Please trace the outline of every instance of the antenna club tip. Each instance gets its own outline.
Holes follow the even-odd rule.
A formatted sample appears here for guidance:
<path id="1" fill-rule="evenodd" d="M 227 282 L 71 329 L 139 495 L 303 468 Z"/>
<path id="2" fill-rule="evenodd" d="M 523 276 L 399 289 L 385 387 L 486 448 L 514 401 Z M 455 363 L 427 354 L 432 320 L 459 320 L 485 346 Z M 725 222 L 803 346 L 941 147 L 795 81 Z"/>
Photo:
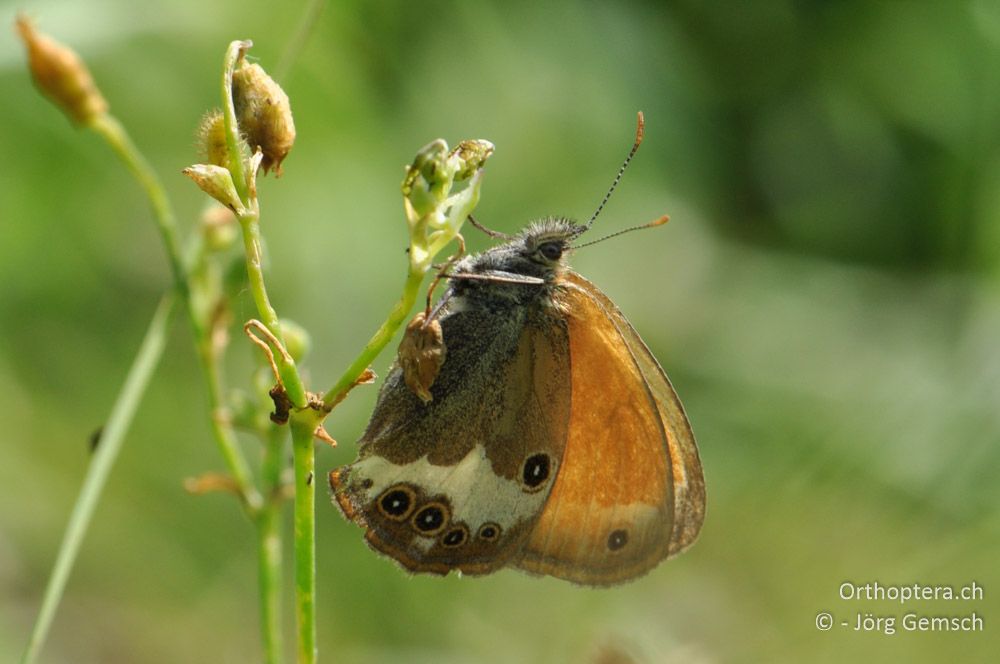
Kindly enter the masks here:
<path id="1" fill-rule="evenodd" d="M 654 227 L 661 226 L 665 224 L 670 221 L 669 215 L 662 215 L 661 217 L 654 221 L 649 224 L 650 227 Z"/>
<path id="2" fill-rule="evenodd" d="M 644 115 L 641 110 L 637 112 L 637 118 L 636 141 L 635 139 L 636 144 L 640 143 L 643 139 L 644 135 Z"/>

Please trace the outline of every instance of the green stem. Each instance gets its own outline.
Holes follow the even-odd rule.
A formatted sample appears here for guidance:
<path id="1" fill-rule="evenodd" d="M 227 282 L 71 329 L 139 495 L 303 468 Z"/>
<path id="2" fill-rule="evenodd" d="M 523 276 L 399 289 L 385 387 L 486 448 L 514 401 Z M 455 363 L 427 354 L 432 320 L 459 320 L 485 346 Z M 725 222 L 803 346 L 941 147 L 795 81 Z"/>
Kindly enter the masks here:
<path id="1" fill-rule="evenodd" d="M 265 664 L 279 664 L 282 660 L 282 636 L 281 606 L 282 560 L 281 532 L 282 528 L 282 497 L 281 474 L 283 467 L 284 429 L 269 424 L 266 432 L 261 432 L 265 446 L 261 477 L 267 498 L 258 514 L 258 548 L 261 624 Z"/>
<path id="2" fill-rule="evenodd" d="M 296 619 L 298 630 L 298 664 L 315 664 L 317 655 L 316 642 L 315 593 L 316 588 L 315 565 L 315 492 L 313 432 L 320 421 L 320 412 L 312 410 L 302 410 L 292 415 L 291 424 L 293 449 L 295 493 L 294 508 L 294 536 Z"/>
<path id="3" fill-rule="evenodd" d="M 262 266 L 262 254 L 258 216 L 255 212 L 240 216 L 240 221 L 243 234 L 249 285 L 250 290 L 263 323 L 279 342 L 284 346 L 283 335 L 277 314 L 270 302 L 266 289 Z M 291 402 L 298 408 L 304 408 L 307 402 L 306 391 L 298 372 L 294 360 L 280 352 L 274 356 L 282 383 Z"/>
<path id="4" fill-rule="evenodd" d="M 240 135 L 232 95 L 232 80 L 236 64 L 244 53 L 253 43 L 249 41 L 234 41 L 229 44 L 225 55 L 221 89 L 222 109 L 227 147 L 228 161 L 227 167 L 231 174 L 238 194 L 244 205 L 248 204 L 250 196 L 244 165 L 244 142 Z"/>
<path id="5" fill-rule="evenodd" d="M 29 664 L 35 661 L 45 639 L 96 506 L 121 447 L 125 435 L 134 417 L 138 404 L 163 353 L 166 340 L 166 333 L 177 298 L 175 294 L 168 294 L 161 299 L 144 338 L 104 428 L 74 507 L 57 556 L 28 645 L 21 659 L 22 664 Z"/>
<path id="6" fill-rule="evenodd" d="M 131 140 L 123 126 L 110 114 L 100 114 L 91 120 L 88 126 L 105 140 L 141 185 L 151 204 L 154 218 L 167 252 L 176 292 L 163 298 L 159 306 L 102 435 L 100 445 L 89 468 L 62 542 L 23 661 L 27 663 L 33 662 L 41 648 L 62 595 L 65 585 L 100 495 L 119 451 L 138 402 L 163 351 L 166 326 L 179 294 L 187 306 L 190 322 L 197 339 L 204 340 L 206 333 L 192 307 L 189 287 L 178 241 L 176 220 L 166 192 L 155 173 Z M 247 505 L 254 505 L 253 492 L 242 456 L 234 442 L 218 433 L 223 429 L 221 425 L 215 428 L 217 442 L 228 462 Z"/>
<path id="7" fill-rule="evenodd" d="M 253 483 L 250 468 L 240 448 L 231 424 L 222 384 L 221 371 L 218 355 L 214 350 L 210 334 L 206 334 L 197 344 L 203 370 L 209 401 L 211 429 L 222 457 L 239 490 L 239 497 L 247 511 L 252 515 L 263 505 L 263 499 Z"/>
<path id="8" fill-rule="evenodd" d="M 310 664 L 316 661 L 315 610 L 315 563 L 314 464 L 313 433 L 320 420 L 320 413 L 307 408 L 307 395 L 294 361 L 285 351 L 280 322 L 267 294 L 263 272 L 258 203 L 251 181 L 256 175 L 246 169 L 254 168 L 252 160 L 245 161 L 232 96 L 232 77 L 237 63 L 250 42 L 233 41 L 225 55 L 222 93 L 223 113 L 231 176 L 247 211 L 239 215 L 244 244 L 249 287 L 263 323 L 281 346 L 275 356 L 280 380 L 287 396 L 296 409 L 291 418 L 295 480 L 294 535 L 296 610 L 299 662 Z M 278 602 L 277 598 L 270 595 L 278 587 L 271 576 L 275 572 L 273 542 L 269 534 L 276 527 L 265 512 L 260 523 L 261 568 L 263 603 Z M 265 621 L 274 620 L 269 608 L 262 608 Z M 265 622 L 265 632 L 270 629 Z"/>
<path id="9" fill-rule="evenodd" d="M 416 300 L 425 272 L 411 268 L 408 273 L 403 292 L 387 318 L 372 337 L 361 352 L 331 389 L 327 391 L 323 398 L 324 404 L 328 407 L 335 405 L 354 385 L 364 370 L 368 368 L 393 337 L 405 320 Z"/>
<path id="10" fill-rule="evenodd" d="M 106 113 L 97 116 L 90 122 L 89 127 L 103 138 L 124 163 L 142 187 L 152 207 L 156 224 L 166 249 L 175 286 L 184 300 L 189 300 L 189 288 L 177 234 L 177 223 L 167 195 L 155 172 L 132 141 L 124 127 L 114 116 Z M 198 322 L 193 317 L 192 322 L 198 332 Z"/>

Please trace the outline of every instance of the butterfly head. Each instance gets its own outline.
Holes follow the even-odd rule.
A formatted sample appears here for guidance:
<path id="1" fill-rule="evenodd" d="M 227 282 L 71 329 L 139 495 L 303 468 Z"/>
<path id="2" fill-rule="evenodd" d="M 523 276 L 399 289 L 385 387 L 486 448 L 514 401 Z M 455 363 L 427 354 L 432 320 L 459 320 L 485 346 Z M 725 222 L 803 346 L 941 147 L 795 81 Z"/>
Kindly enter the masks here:
<path id="1" fill-rule="evenodd" d="M 456 266 L 455 273 L 503 273 L 538 278 L 549 281 L 560 271 L 569 252 L 571 243 L 586 228 L 566 218 L 550 217 L 532 223 L 508 241 L 481 254 L 468 257 Z"/>
<path id="2" fill-rule="evenodd" d="M 469 256 L 456 264 L 451 276 L 451 295 L 461 297 L 470 296 L 475 299 L 484 299 L 499 304 L 504 302 L 522 304 L 548 296 L 549 288 L 563 271 L 573 241 L 586 228 L 566 218 L 550 217 L 533 223 L 507 241 L 480 254 Z"/>

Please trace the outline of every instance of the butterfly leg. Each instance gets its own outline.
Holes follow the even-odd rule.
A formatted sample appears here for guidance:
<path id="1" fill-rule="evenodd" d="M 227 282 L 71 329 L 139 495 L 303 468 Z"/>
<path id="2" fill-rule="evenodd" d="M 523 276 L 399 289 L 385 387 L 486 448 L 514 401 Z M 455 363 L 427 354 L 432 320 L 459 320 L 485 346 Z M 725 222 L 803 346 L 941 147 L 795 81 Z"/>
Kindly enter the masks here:
<path id="1" fill-rule="evenodd" d="M 424 314 L 424 325 L 426 326 L 432 319 L 432 297 L 433 293 L 440 281 L 448 276 L 448 271 L 465 253 L 465 244 L 464 239 L 461 234 L 457 234 L 456 239 L 459 245 L 458 249 L 439 270 L 435 278 L 432 282 L 428 289 Z"/>

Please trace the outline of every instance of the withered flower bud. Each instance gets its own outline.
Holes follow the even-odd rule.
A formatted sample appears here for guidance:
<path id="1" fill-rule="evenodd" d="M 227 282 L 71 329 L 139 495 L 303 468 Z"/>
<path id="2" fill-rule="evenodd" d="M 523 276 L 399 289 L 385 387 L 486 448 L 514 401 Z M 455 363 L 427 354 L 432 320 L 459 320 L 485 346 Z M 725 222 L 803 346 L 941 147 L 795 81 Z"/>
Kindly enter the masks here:
<path id="1" fill-rule="evenodd" d="M 288 96 L 281 88 L 259 65 L 245 63 L 233 73 L 233 101 L 239 127 L 252 150 L 259 146 L 263 154 L 262 167 L 265 173 L 274 168 L 277 175 L 281 175 L 281 164 L 291 149 L 295 139 L 295 130 Z"/>
<path id="2" fill-rule="evenodd" d="M 482 140 L 464 140 L 450 152 L 448 156 L 457 156 L 460 161 L 460 166 L 455 176 L 459 180 L 471 177 L 479 169 L 492 154 L 495 148 L 491 142 Z"/>
<path id="3" fill-rule="evenodd" d="M 30 20 L 25 15 L 19 15 L 16 20 L 16 28 L 27 49 L 29 69 L 38 88 L 77 123 L 86 124 L 107 111 L 108 105 L 95 84 L 85 64 L 74 51 L 36 30 Z"/>
<path id="4" fill-rule="evenodd" d="M 425 312 L 419 312 L 408 325 L 398 349 L 398 361 L 403 372 L 404 381 L 413 393 L 426 403 L 432 400 L 430 390 L 445 360 L 446 351 L 440 322 L 436 319 L 425 325 Z"/>

